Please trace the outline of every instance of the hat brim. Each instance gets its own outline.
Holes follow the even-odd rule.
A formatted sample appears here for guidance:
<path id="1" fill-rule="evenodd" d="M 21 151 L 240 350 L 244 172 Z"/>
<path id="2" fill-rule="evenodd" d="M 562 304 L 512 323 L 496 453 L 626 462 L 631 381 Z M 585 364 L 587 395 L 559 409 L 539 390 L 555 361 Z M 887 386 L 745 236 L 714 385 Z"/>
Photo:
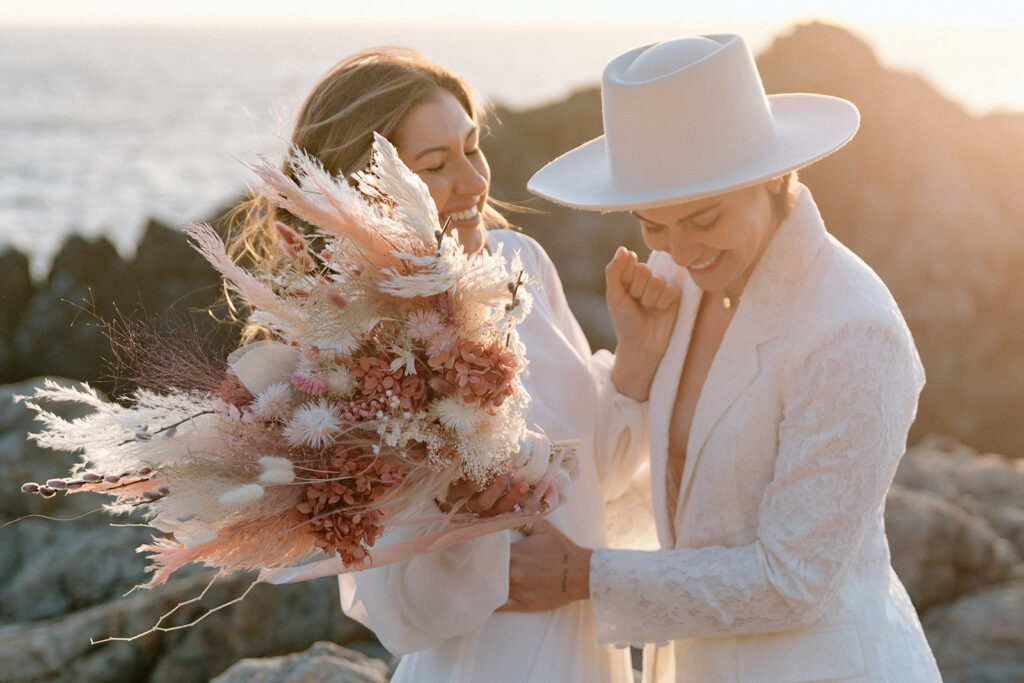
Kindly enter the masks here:
<path id="1" fill-rule="evenodd" d="M 533 175 L 527 186 L 532 193 L 560 204 L 582 209 L 608 211 L 653 208 L 691 201 L 755 185 L 808 165 L 837 150 L 852 138 L 859 126 L 860 118 L 856 106 L 841 98 L 811 94 L 779 94 L 768 97 L 776 125 L 777 136 L 774 145 L 762 156 L 734 169 L 703 181 L 650 191 L 637 191 L 621 187 L 612 176 L 604 136 L 598 137 L 556 158 Z"/>

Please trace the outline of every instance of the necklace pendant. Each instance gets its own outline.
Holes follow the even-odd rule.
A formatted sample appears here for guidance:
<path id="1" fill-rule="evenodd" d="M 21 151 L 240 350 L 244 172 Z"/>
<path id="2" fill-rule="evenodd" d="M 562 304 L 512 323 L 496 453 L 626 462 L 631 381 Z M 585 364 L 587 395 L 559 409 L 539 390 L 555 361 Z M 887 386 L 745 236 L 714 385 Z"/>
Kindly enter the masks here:
<path id="1" fill-rule="evenodd" d="M 726 309 L 730 309 L 733 307 L 733 303 L 732 299 L 728 296 L 723 296 L 722 301 L 723 307 Z"/>

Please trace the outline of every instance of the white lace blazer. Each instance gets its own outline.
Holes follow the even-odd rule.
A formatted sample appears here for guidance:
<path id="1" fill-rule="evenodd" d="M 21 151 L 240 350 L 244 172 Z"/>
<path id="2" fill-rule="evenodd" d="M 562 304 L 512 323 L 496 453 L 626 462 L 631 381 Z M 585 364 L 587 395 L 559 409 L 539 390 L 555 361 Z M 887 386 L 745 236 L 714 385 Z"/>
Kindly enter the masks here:
<path id="1" fill-rule="evenodd" d="M 777 231 L 751 277 L 707 377 L 693 417 L 677 510 L 666 509 L 665 474 L 670 415 L 701 292 L 667 254 L 655 252 L 651 267 L 682 285 L 683 301 L 671 341 L 652 386 L 649 410 L 652 493 L 661 551 L 606 550 L 596 550 L 591 563 L 591 591 L 599 638 L 610 643 L 673 643 L 645 651 L 646 679 L 664 681 L 937 681 L 940 677 L 913 607 L 893 571 L 883 524 L 884 501 L 915 413 L 924 374 L 910 334 L 890 293 L 870 268 L 827 233 L 809 191 L 803 187 L 796 206 Z"/>

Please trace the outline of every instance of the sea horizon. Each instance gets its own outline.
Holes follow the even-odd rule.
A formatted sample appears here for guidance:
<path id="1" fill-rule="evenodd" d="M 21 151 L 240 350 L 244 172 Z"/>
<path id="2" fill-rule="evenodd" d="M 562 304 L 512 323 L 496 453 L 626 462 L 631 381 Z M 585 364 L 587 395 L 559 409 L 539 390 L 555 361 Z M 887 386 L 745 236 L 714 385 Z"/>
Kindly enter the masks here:
<path id="1" fill-rule="evenodd" d="M 148 217 L 173 225 L 201 219 L 243 192 L 251 176 L 245 165 L 259 154 L 280 155 L 295 109 L 320 74 L 347 53 L 376 44 L 407 44 L 466 77 L 486 100 L 515 109 L 529 109 L 562 100 L 574 91 L 598 85 L 604 63 L 628 48 L 682 34 L 731 30 L 744 34 L 756 55 L 801 21 L 780 24 L 674 25 L 513 26 L 330 24 L 320 26 L 252 24 L 0 24 L 0 137 L 6 152 L 0 160 L 0 248 L 15 247 L 31 255 L 35 273 L 43 274 L 54 252 L 69 234 L 108 235 L 123 254 L 130 254 Z M 977 117 L 996 112 L 1024 113 L 1024 75 L 990 65 L 1024 63 L 1024 41 L 998 40 L 999 28 L 918 27 L 911 34 L 901 27 L 845 27 L 872 47 L 885 67 L 919 74 L 939 92 Z"/>

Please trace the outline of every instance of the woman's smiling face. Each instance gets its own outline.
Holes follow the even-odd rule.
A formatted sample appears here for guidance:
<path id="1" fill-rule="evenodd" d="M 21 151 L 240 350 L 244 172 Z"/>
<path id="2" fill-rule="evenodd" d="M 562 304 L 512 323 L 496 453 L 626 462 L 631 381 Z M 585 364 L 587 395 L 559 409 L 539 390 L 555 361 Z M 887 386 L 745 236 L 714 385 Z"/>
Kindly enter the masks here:
<path id="1" fill-rule="evenodd" d="M 650 249 L 668 252 L 677 264 L 686 268 L 694 282 L 703 290 L 738 297 L 771 238 L 779 222 L 773 203 L 773 196 L 781 187 L 781 178 L 724 194 L 665 207 L 638 210 L 632 213 L 641 221 L 644 241 Z"/>
<path id="2" fill-rule="evenodd" d="M 422 103 L 410 110 L 396 131 L 394 142 L 401 160 L 425 182 L 437 208 L 441 225 L 451 218 L 450 229 L 468 253 L 475 253 L 484 246 L 485 233 L 482 215 L 487 199 L 491 171 L 479 147 L 479 127 L 454 96 L 443 90 L 437 97 Z"/>

